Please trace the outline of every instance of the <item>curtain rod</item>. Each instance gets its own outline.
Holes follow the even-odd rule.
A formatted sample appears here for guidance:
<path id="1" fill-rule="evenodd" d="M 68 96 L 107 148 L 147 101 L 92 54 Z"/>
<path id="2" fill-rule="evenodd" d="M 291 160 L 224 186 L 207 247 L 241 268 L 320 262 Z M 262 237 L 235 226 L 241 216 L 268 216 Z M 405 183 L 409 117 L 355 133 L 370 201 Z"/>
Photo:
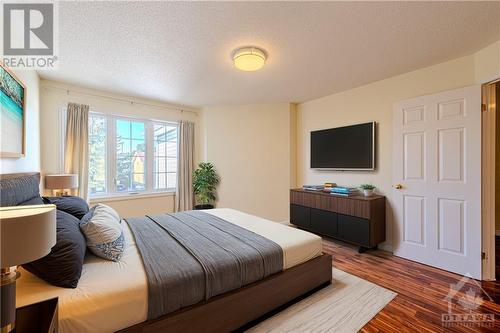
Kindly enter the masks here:
<path id="1" fill-rule="evenodd" d="M 179 113 L 187 112 L 194 113 L 197 117 L 199 112 L 177 107 L 171 107 L 154 104 L 146 103 L 142 102 L 138 102 L 131 100 L 108 96 L 83 92 L 71 89 L 67 89 L 53 86 L 42 86 L 42 88 L 47 89 L 58 90 L 66 92 L 67 95 L 70 95 L 71 93 L 76 94 L 87 96 L 95 97 L 112 100 L 123 102 L 133 105 L 140 105 L 154 107 L 167 110 L 181 112 Z"/>

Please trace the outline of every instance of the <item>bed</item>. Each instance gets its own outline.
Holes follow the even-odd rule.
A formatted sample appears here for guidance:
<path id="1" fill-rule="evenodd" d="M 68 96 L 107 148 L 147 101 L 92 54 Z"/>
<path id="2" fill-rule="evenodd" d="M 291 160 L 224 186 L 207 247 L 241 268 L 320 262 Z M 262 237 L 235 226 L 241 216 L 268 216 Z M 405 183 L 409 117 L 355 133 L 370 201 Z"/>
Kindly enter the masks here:
<path id="1" fill-rule="evenodd" d="M 206 213 L 264 237 L 278 245 L 282 250 L 282 270 L 263 279 L 234 290 L 221 294 L 169 313 L 154 319 L 148 319 L 148 281 L 143 260 L 138 249 L 136 240 L 126 222 L 123 227 L 126 241 L 126 246 L 122 259 L 118 262 L 109 261 L 87 254 L 83 266 L 83 272 L 77 287 L 73 290 L 51 286 L 30 273 L 21 269 L 21 276 L 17 285 L 17 306 L 21 306 L 42 300 L 55 297 L 59 297 L 59 332 L 166 332 L 189 332 L 202 331 L 225 332 L 234 330 L 311 291 L 330 283 L 331 279 L 331 257 L 321 253 L 321 238 L 313 234 L 231 209 L 223 209 L 206 210 Z"/>

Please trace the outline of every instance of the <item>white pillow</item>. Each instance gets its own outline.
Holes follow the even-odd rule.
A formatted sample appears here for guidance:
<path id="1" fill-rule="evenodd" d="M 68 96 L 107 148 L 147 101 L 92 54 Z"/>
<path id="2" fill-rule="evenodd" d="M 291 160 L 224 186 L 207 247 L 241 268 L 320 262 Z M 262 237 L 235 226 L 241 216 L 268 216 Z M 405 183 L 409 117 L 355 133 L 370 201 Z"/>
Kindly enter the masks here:
<path id="1" fill-rule="evenodd" d="M 88 213 L 80 220 L 80 228 L 85 236 L 87 241 L 87 246 L 91 252 L 98 256 L 109 260 L 118 261 L 122 256 L 124 248 L 124 236 L 119 215 L 117 213 L 113 208 L 103 204 L 97 204 L 96 206 L 92 207 Z"/>

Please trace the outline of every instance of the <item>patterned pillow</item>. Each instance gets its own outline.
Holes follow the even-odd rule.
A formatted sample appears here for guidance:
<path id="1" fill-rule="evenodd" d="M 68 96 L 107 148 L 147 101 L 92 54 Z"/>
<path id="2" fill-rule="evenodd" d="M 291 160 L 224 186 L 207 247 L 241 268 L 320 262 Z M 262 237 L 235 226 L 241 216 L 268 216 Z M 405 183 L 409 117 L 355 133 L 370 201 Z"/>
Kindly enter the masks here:
<path id="1" fill-rule="evenodd" d="M 102 258 L 114 261 L 119 261 L 123 253 L 124 247 L 124 236 L 120 218 L 116 211 L 110 207 L 103 204 L 98 204 L 91 208 L 88 213 L 84 215 L 80 222 L 80 228 L 85 236 L 87 241 L 87 246 L 92 253 Z"/>

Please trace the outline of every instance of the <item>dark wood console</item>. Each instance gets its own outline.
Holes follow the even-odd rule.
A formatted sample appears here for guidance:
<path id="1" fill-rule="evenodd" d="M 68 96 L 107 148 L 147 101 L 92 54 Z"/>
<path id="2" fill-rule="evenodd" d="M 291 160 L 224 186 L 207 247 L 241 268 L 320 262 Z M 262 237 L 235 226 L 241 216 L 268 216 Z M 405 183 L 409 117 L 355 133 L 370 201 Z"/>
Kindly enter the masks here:
<path id="1" fill-rule="evenodd" d="M 385 241 L 386 228 L 385 223 L 386 214 L 385 209 L 386 204 L 384 196 L 374 195 L 370 197 L 358 196 L 342 197 L 323 192 L 309 191 L 301 189 L 292 189 L 290 192 L 290 222 L 298 227 L 309 231 L 354 244 L 360 246 L 360 253 L 372 248 Z"/>

